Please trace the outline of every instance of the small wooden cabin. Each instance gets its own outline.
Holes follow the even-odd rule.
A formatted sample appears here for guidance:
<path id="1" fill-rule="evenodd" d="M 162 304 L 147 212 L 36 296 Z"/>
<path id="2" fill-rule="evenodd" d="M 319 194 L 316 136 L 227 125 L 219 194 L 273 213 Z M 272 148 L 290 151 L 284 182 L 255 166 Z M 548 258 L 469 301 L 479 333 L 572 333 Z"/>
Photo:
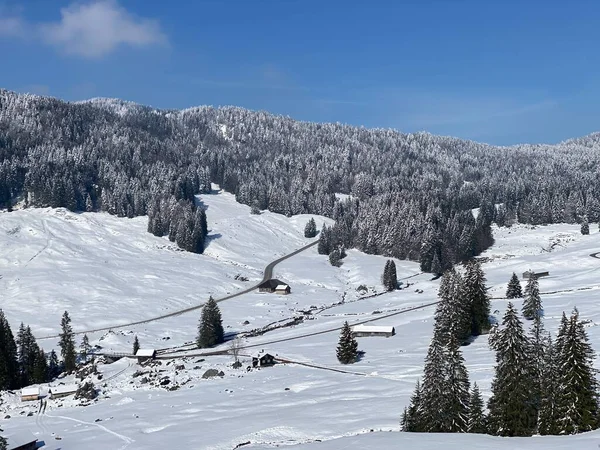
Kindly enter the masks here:
<path id="1" fill-rule="evenodd" d="M 356 337 L 369 337 L 374 336 L 387 337 L 391 337 L 395 335 L 395 328 L 392 326 L 377 326 L 360 324 L 352 327 L 352 334 Z"/>
<path id="2" fill-rule="evenodd" d="M 523 279 L 528 279 L 533 276 L 534 276 L 537 278 L 549 276 L 549 272 L 548 271 L 540 272 L 527 271 L 523 273 Z"/>
<path id="3" fill-rule="evenodd" d="M 277 294 L 286 295 L 291 293 L 291 289 L 289 285 L 285 284 L 279 284 L 275 289 L 275 293 Z"/>
<path id="4" fill-rule="evenodd" d="M 258 286 L 259 292 L 275 293 L 282 294 L 290 294 L 291 290 L 290 286 L 283 282 L 279 280 L 275 279 L 271 279 L 264 282 Z"/>
<path id="5" fill-rule="evenodd" d="M 135 355 L 139 364 L 147 361 L 155 359 L 156 355 L 156 350 L 152 349 L 138 349 L 138 350 Z"/>
<path id="6" fill-rule="evenodd" d="M 77 392 L 78 386 L 74 384 L 65 385 L 65 384 L 54 386 L 50 386 L 48 392 L 49 398 L 60 398 L 67 397 L 73 395 Z"/>
<path id="7" fill-rule="evenodd" d="M 21 389 L 21 401 L 36 401 L 38 400 L 40 395 L 40 391 L 39 387 L 26 387 Z"/>
<path id="8" fill-rule="evenodd" d="M 256 368 L 257 367 L 264 367 L 273 366 L 275 363 L 275 357 L 268 353 L 260 353 L 252 357 L 252 367 Z"/>
<path id="9" fill-rule="evenodd" d="M 7 436 L 7 450 L 34 450 L 38 448 L 38 440 L 33 434 L 29 433 L 21 433 Z"/>

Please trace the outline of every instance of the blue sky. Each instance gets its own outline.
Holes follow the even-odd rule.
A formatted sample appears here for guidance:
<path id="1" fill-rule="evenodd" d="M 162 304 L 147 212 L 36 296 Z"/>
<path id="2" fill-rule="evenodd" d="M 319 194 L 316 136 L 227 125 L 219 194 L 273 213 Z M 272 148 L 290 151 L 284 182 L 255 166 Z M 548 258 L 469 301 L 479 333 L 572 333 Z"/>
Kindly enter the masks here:
<path id="1" fill-rule="evenodd" d="M 375 127 L 389 127 L 408 132 L 423 130 L 503 145 L 524 142 L 555 142 L 600 130 L 600 60 L 598 56 L 600 3 L 592 1 L 459 1 L 245 0 L 134 0 L 64 1 L 52 0 L 0 1 L 0 48 L 3 63 L 0 72 L 0 86 L 17 91 L 51 95 L 73 101 L 93 97 L 116 97 L 162 108 L 181 108 L 199 105 L 235 105 L 287 115 L 300 120 L 338 122 Z"/>

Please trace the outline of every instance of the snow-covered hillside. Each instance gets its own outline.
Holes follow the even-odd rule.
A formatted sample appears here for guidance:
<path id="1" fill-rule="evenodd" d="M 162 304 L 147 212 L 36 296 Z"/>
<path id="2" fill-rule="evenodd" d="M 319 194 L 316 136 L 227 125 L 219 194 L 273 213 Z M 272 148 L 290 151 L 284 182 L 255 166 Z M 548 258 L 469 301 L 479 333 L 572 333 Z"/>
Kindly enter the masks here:
<path id="1" fill-rule="evenodd" d="M 598 433 L 572 437 L 505 439 L 483 436 L 426 436 L 397 433 L 400 415 L 422 371 L 424 357 L 431 337 L 433 307 L 401 312 L 436 300 L 438 281 L 419 273 L 418 263 L 395 261 L 404 289 L 378 296 L 385 258 L 350 250 L 341 268 L 335 268 L 313 247 L 275 266 L 274 276 L 292 285 L 291 296 L 251 293 L 220 303 L 226 332 L 239 333 L 303 315 L 302 323 L 242 339 L 245 346 L 257 345 L 242 352 L 243 369 L 233 369 L 231 356 L 185 356 L 142 367 L 128 360 L 98 365 L 104 379 L 93 378 L 102 392 L 98 401 L 84 407 L 71 398 L 51 401 L 46 415 L 26 417 L 37 405 L 20 403 L 16 395 L 4 394 L 0 412 L 12 418 L 0 421 L 6 434 L 31 431 L 51 449 L 139 449 L 185 447 L 202 449 L 263 448 L 301 444 L 299 448 L 465 448 L 584 448 L 600 440 Z M 203 302 L 211 294 L 216 298 L 244 289 L 261 279 L 265 264 L 308 243 L 302 231 L 309 216 L 286 217 L 266 212 L 257 217 L 226 192 L 200 197 L 208 209 L 210 243 L 203 256 L 178 251 L 169 241 L 145 233 L 146 219 L 121 219 L 103 214 L 76 214 L 61 210 L 26 210 L 0 214 L 0 283 L 3 293 L 2 306 L 15 330 L 21 320 L 30 325 L 38 337 L 57 333 L 63 309 L 69 310 L 76 331 L 121 324 L 155 316 Z M 582 236 L 577 225 L 555 225 L 542 227 L 520 226 L 495 231 L 496 244 L 482 255 L 492 297 L 502 297 L 512 272 L 547 270 L 551 276 L 540 280 L 541 292 L 560 292 L 543 295 L 546 328 L 555 333 L 561 314 L 577 305 L 595 349 L 600 351 L 599 260 L 588 255 L 600 250 L 600 235 L 594 227 L 590 236 Z M 137 326 L 89 335 L 90 341 L 106 350 L 128 351 L 136 333 L 144 347 L 173 348 L 195 339 L 199 311 Z M 339 328 L 346 319 L 351 323 L 378 318 L 377 324 L 395 326 L 397 335 L 391 338 L 359 338 L 359 348 L 366 353 L 355 365 L 341 366 L 334 357 Z M 477 382 L 487 399 L 495 360 L 484 335 L 463 350 L 471 380 Z M 299 364 L 278 364 L 273 367 L 247 371 L 252 351 L 262 349 Z M 497 318 L 505 311 L 506 299 L 491 302 Z M 223 377 L 201 379 L 210 367 L 224 372 Z M 53 339 L 39 341 L 47 350 L 56 345 Z M 250 279 L 245 282 L 234 279 L 239 274 Z"/>

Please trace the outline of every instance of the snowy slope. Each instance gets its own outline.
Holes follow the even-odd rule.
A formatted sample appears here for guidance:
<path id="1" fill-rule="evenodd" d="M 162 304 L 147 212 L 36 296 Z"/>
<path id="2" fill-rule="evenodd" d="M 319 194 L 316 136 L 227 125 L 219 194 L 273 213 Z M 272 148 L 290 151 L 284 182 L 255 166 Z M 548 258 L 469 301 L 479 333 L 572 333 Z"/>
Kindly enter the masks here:
<path id="1" fill-rule="evenodd" d="M 200 449 L 229 449 L 246 442 L 245 448 L 267 448 L 299 444 L 301 448 L 464 448 L 586 448 L 599 440 L 597 433 L 563 438 L 502 439 L 485 436 L 425 436 L 397 433 L 399 418 L 420 375 L 432 328 L 433 306 L 404 313 L 404 309 L 435 302 L 438 281 L 419 273 L 417 263 L 397 261 L 399 279 L 411 285 L 397 292 L 370 297 L 381 290 L 379 279 L 386 259 L 350 250 L 341 268 L 334 268 L 312 248 L 276 266 L 275 276 L 292 285 L 291 296 L 251 293 L 220 304 L 227 332 L 242 332 L 303 314 L 299 312 L 315 307 L 301 324 L 267 332 L 261 336 L 243 338 L 244 345 L 257 345 L 242 351 L 243 369 L 231 369 L 231 356 L 183 356 L 145 369 L 128 360 L 98 366 L 104 380 L 93 379 L 103 392 L 98 401 L 82 408 L 74 399 L 52 400 L 46 416 L 26 416 L 36 405 L 21 404 L 16 396 L 4 394 L 0 411 L 12 417 L 0 422 L 6 433 L 32 431 L 52 449 L 127 449 L 172 448 L 175 444 Z M 100 214 L 74 214 L 61 210 L 30 210 L 0 215 L 0 284 L 6 294 L 2 304 L 14 328 L 23 319 L 39 335 L 56 332 L 62 309 L 69 309 L 76 331 L 102 324 L 123 323 L 203 301 L 210 293 L 217 297 L 248 285 L 233 278 L 239 273 L 257 281 L 266 263 L 307 243 L 302 232 L 308 216 L 288 218 L 270 213 L 254 216 L 227 193 L 203 196 L 213 237 L 204 257 L 177 251 L 167 241 L 145 233 L 145 219 L 120 219 Z M 495 231 L 496 244 L 482 256 L 492 295 L 500 298 L 513 271 L 550 270 L 550 277 L 539 280 L 542 292 L 566 291 L 543 296 L 547 329 L 555 332 L 561 313 L 578 306 L 582 318 L 590 320 L 587 330 L 594 348 L 600 351 L 599 260 L 588 255 L 600 249 L 600 236 L 595 228 L 590 236 L 581 236 L 576 225 L 554 225 L 545 227 L 518 226 Z M 145 347 L 177 346 L 194 339 L 199 314 L 192 313 L 132 328 L 90 335 L 91 343 L 118 350 L 129 350 L 135 332 Z M 392 338 L 360 338 L 358 347 L 366 352 L 362 360 L 351 366 L 340 366 L 334 356 L 339 332 L 335 331 L 346 319 L 351 323 L 378 318 L 377 324 L 395 326 L 397 335 Z M 463 350 L 472 381 L 477 381 L 487 398 L 495 359 L 484 336 Z M 250 353 L 262 349 L 297 363 L 247 371 Z M 209 367 L 224 371 L 224 376 L 205 380 L 201 376 Z M 493 300 L 492 308 L 500 318 L 507 300 Z M 163 388 L 153 384 L 167 377 L 169 381 Z M 369 288 L 367 294 L 356 290 L 361 284 Z M 43 342 L 47 349 L 54 344 L 51 339 Z"/>

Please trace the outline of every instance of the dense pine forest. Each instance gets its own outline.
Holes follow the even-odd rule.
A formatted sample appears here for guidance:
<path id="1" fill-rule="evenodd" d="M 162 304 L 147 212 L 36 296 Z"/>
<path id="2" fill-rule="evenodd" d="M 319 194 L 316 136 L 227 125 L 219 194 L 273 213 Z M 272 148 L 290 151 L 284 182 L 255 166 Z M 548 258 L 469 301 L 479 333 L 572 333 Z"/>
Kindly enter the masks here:
<path id="1" fill-rule="evenodd" d="M 21 200 L 26 206 L 50 206 L 82 211 L 104 211 L 124 217 L 149 215 L 148 230 L 156 235 L 166 235 L 184 249 L 202 253 L 208 222 L 203 209 L 194 203 L 194 194 L 209 192 L 211 181 L 234 193 L 239 201 L 253 207 L 285 214 L 316 213 L 337 219 L 327 236 L 330 251 L 342 245 L 377 254 L 419 260 L 423 270 L 441 274 L 455 262 L 474 256 L 493 243 L 489 225 L 494 221 L 503 226 L 515 220 L 533 224 L 600 220 L 600 172 L 600 134 L 553 145 L 525 145 L 503 148 L 424 133 L 405 134 L 390 130 L 300 122 L 284 117 L 232 107 L 201 107 L 181 111 L 159 110 L 115 100 L 94 100 L 76 103 L 0 90 L 0 206 L 8 209 Z M 336 200 L 336 193 L 353 195 L 345 201 Z M 476 220 L 471 214 L 472 208 L 481 208 Z"/>

